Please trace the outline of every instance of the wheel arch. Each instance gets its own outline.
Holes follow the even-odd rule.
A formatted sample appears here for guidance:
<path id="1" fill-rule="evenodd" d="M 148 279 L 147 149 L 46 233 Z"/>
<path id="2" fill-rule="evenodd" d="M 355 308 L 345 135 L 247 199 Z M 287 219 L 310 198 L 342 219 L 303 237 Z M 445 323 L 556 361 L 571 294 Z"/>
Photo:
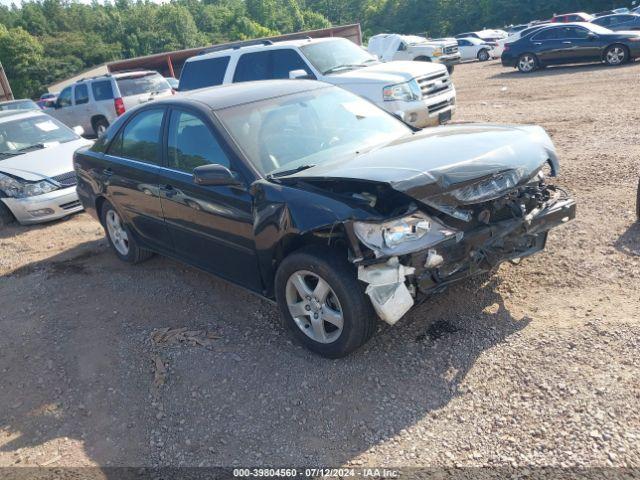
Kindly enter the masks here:
<path id="1" fill-rule="evenodd" d="M 432 62 L 432 59 L 429 57 L 425 55 L 419 55 L 412 60 L 415 61 L 419 61 Z"/>

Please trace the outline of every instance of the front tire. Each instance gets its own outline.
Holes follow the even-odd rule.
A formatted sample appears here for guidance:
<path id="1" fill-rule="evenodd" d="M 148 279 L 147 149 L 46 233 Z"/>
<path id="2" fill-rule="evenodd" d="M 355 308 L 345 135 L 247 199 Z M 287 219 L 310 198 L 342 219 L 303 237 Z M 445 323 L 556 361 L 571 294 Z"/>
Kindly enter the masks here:
<path id="1" fill-rule="evenodd" d="M 6 226 L 14 222 L 15 218 L 12 213 L 9 209 L 4 203 L 0 201 L 0 227 Z"/>
<path id="2" fill-rule="evenodd" d="M 539 68 L 539 63 L 537 58 L 534 54 L 526 53 L 521 55 L 518 59 L 517 66 L 518 70 L 522 73 L 529 73 L 533 72 Z"/>
<path id="3" fill-rule="evenodd" d="M 376 328 L 376 315 L 357 278 L 356 269 L 336 252 L 326 248 L 312 246 L 304 248 L 286 257 L 278 269 L 275 280 L 276 296 L 284 324 L 297 340 L 310 350 L 328 358 L 341 358 L 356 350 L 370 339 Z"/>
<path id="4" fill-rule="evenodd" d="M 629 54 L 628 50 L 624 45 L 616 44 L 617 45 L 612 45 L 605 50 L 604 56 L 604 60 L 607 65 L 612 66 L 618 66 L 627 63 L 629 60 Z"/>
<path id="5" fill-rule="evenodd" d="M 489 50 L 483 49 L 478 52 L 477 57 L 480 62 L 485 62 L 489 60 L 490 58 Z"/>
<path id="6" fill-rule="evenodd" d="M 101 208 L 101 221 L 110 246 L 120 260 L 133 264 L 141 262 L 149 258 L 153 255 L 150 251 L 139 247 L 137 242 L 129 229 L 124 222 L 115 208 L 106 200 Z"/>

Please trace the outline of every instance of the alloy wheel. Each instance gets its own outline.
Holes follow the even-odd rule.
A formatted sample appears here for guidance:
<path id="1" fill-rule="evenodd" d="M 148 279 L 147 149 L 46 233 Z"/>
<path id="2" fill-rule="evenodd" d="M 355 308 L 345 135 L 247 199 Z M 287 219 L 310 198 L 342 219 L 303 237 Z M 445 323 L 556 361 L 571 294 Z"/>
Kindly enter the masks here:
<path id="1" fill-rule="evenodd" d="M 626 57 L 626 53 L 622 47 L 615 47 L 611 48 L 607 51 L 606 56 L 607 63 L 611 65 L 618 65 L 624 62 Z"/>
<path id="2" fill-rule="evenodd" d="M 111 241 L 116 250 L 122 255 L 126 257 L 129 252 L 129 242 L 128 235 L 121 222 L 119 215 L 113 210 L 108 210 L 106 217 L 107 230 Z"/>
<path id="3" fill-rule="evenodd" d="M 530 55 L 523 55 L 520 59 L 518 64 L 519 68 L 522 72 L 530 72 L 534 70 L 535 68 L 536 62 L 534 57 Z"/>
<path id="4" fill-rule="evenodd" d="M 326 280 L 322 279 L 319 275 L 305 270 L 301 270 L 293 273 L 287 281 L 285 292 L 288 309 L 295 323 L 302 332 L 314 341 L 325 344 L 334 342 L 339 338 L 343 330 L 344 318 L 340 303 L 335 293 Z"/>

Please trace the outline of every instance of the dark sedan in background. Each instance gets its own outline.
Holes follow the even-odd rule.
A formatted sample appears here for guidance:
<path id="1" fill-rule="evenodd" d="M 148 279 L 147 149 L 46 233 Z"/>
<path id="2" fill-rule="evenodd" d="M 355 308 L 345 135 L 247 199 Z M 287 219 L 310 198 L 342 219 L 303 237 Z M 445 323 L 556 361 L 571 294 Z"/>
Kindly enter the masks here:
<path id="1" fill-rule="evenodd" d="M 549 65 L 589 62 L 604 62 L 611 66 L 621 65 L 640 56 L 640 33 L 630 32 L 615 32 L 591 23 L 574 23 L 544 27 L 512 43 L 506 43 L 502 58 L 502 64 L 509 67 L 513 67 L 524 73 L 528 73 Z"/>
<path id="2" fill-rule="evenodd" d="M 602 16 L 591 21 L 591 23 L 607 28 L 613 31 L 623 31 L 640 30 L 640 15 L 636 14 L 617 14 L 613 15 Z"/>

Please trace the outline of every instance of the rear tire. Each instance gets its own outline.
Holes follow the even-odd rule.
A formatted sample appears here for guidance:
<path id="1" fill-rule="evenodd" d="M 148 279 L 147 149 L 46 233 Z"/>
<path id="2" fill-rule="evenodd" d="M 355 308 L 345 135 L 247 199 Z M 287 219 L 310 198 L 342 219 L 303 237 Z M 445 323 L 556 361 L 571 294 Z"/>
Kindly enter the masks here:
<path id="1" fill-rule="evenodd" d="M 143 261 L 153 256 L 153 253 L 140 247 L 129 229 L 124 222 L 115 208 L 106 200 L 101 207 L 101 222 L 104 228 L 110 246 L 118 258 L 123 261 L 128 263 L 135 264 Z"/>
<path id="2" fill-rule="evenodd" d="M 489 60 L 490 59 L 490 55 L 488 50 L 487 49 L 483 49 L 478 52 L 477 57 L 480 62 L 485 62 Z"/>
<path id="3" fill-rule="evenodd" d="M 285 325 L 295 338 L 307 348 L 320 355 L 329 358 L 341 358 L 356 350 L 370 339 L 376 329 L 377 317 L 370 302 L 357 278 L 356 268 L 336 252 L 328 248 L 310 246 L 293 253 L 284 259 L 278 269 L 275 280 L 276 299 Z"/>
<path id="4" fill-rule="evenodd" d="M 14 222 L 15 218 L 12 213 L 6 205 L 1 201 L 0 202 L 0 227 L 6 226 Z"/>
<path id="5" fill-rule="evenodd" d="M 521 54 L 518 59 L 517 66 L 518 70 L 522 73 L 529 73 L 533 72 L 539 68 L 539 62 L 537 58 L 534 54 L 529 53 Z"/>
<path id="6" fill-rule="evenodd" d="M 619 66 L 624 64 L 628 62 L 630 58 L 629 52 L 626 46 L 619 44 L 615 44 L 608 47 L 605 51 L 604 56 L 604 60 L 607 65 L 612 66 Z"/>
<path id="7" fill-rule="evenodd" d="M 105 118 L 101 117 L 95 120 L 94 119 L 93 126 L 94 132 L 99 139 L 105 133 L 109 126 L 109 123 Z"/>

